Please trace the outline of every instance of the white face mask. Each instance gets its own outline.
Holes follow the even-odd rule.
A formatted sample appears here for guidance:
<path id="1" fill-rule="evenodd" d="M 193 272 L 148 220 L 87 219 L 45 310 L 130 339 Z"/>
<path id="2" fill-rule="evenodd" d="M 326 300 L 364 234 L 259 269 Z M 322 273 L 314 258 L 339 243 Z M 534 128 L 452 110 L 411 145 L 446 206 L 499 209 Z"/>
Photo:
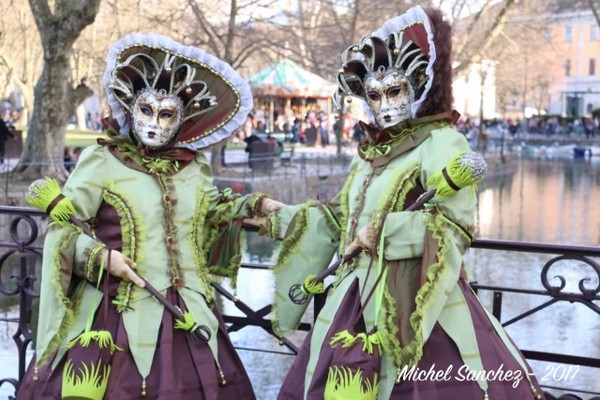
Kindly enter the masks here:
<path id="1" fill-rule="evenodd" d="M 182 101 L 175 95 L 167 96 L 164 91 L 157 92 L 148 90 L 143 92 L 135 99 L 132 112 L 133 124 L 133 131 L 136 136 L 145 147 L 157 149 L 166 145 L 175 137 L 182 122 L 183 112 L 183 106 Z"/>
<path id="2" fill-rule="evenodd" d="M 378 74 L 374 76 L 369 76 L 365 81 L 365 88 L 367 95 L 367 101 L 374 113 L 375 117 L 381 128 L 387 128 L 396 125 L 401 122 L 412 117 L 411 112 L 411 106 L 414 101 L 414 92 L 412 87 L 407 78 L 396 71 L 388 71 L 384 75 Z"/>

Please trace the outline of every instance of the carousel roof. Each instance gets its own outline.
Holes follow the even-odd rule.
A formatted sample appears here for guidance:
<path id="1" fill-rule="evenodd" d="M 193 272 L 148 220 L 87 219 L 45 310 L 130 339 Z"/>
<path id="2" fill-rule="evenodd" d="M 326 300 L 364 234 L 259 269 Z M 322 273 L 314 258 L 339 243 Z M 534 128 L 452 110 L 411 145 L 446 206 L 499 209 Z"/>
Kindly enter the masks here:
<path id="1" fill-rule="evenodd" d="M 271 96 L 297 98 L 330 98 L 336 89 L 337 85 L 305 69 L 293 61 L 283 57 L 282 59 L 260 72 L 252 76 L 248 79 L 254 96 Z"/>

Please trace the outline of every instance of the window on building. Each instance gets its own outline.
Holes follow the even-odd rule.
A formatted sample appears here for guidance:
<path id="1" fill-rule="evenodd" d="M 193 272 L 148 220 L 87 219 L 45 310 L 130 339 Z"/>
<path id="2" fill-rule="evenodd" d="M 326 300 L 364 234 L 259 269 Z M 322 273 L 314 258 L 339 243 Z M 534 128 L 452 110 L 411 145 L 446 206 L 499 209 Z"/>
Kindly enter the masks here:
<path id="1" fill-rule="evenodd" d="M 591 76 L 595 75 L 595 58 L 594 60 L 593 58 L 589 60 L 589 75 Z"/>
<path id="2" fill-rule="evenodd" d="M 569 43 L 573 41 L 572 40 L 573 31 L 571 26 L 567 26 L 565 30 L 565 42 Z"/>
<path id="3" fill-rule="evenodd" d="M 570 76 L 571 68 L 571 63 L 569 59 L 568 59 L 566 60 L 565 61 L 565 76 Z"/>
<path id="4" fill-rule="evenodd" d="M 552 31 L 549 29 L 544 29 L 543 34 L 543 39 L 545 43 L 551 43 L 552 39 Z"/>
<path id="5" fill-rule="evenodd" d="M 590 41 L 598 41 L 599 39 L 599 26 L 597 25 L 592 25 L 590 31 Z"/>

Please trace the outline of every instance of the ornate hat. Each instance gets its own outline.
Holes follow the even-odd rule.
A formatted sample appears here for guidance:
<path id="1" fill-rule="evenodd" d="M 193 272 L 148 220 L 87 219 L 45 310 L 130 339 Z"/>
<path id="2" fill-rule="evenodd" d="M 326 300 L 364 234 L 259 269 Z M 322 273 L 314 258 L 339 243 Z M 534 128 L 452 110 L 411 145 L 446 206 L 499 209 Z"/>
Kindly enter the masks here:
<path id="1" fill-rule="evenodd" d="M 432 9 L 425 10 L 418 5 L 404 13 L 385 22 L 383 26 L 368 36 L 363 37 L 360 42 L 349 47 L 342 53 L 342 67 L 338 75 L 338 89 L 334 95 L 334 100 L 340 105 L 342 96 L 352 96 L 366 101 L 364 83 L 366 78 L 393 70 L 407 77 L 415 94 L 415 100 L 411 106 L 412 118 L 424 116 L 450 110 L 452 104 L 451 83 L 452 85 L 450 56 L 451 46 L 451 26 L 443 20 L 442 12 Z M 436 96 L 428 96 L 435 91 Z"/>
<path id="2" fill-rule="evenodd" d="M 127 35 L 111 45 L 107 59 L 107 66 L 103 80 L 108 102 L 112 113 L 111 118 L 118 126 L 116 138 L 126 139 L 130 136 L 131 122 L 131 113 L 134 100 L 138 94 L 150 90 L 166 96 L 173 96 L 181 100 L 183 118 L 173 146 L 196 150 L 206 147 L 230 136 L 243 124 L 253 105 L 252 96 L 249 85 L 229 64 L 195 47 L 183 45 L 166 37 L 155 34 L 138 34 Z"/>

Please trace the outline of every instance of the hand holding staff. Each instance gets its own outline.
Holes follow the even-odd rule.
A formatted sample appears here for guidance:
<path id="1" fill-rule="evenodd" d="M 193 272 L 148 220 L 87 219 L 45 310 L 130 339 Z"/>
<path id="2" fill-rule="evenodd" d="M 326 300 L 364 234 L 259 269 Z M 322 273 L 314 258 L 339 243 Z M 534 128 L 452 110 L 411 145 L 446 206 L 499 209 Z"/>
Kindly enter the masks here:
<path id="1" fill-rule="evenodd" d="M 455 194 L 462 188 L 476 184 L 483 180 L 487 172 L 487 165 L 484 159 L 477 152 L 463 152 L 452 158 L 446 166 L 440 171 L 435 173 L 428 179 L 427 186 L 434 186 L 431 190 L 423 194 L 411 205 L 403 211 L 414 211 L 437 196 L 440 201 Z M 305 304 L 311 294 L 316 294 L 324 292 L 323 281 L 337 270 L 339 266 L 357 256 L 364 249 L 355 241 L 346 248 L 346 254 L 320 274 L 308 276 L 303 284 L 294 284 L 290 289 L 288 295 L 295 304 Z"/>
<path id="2" fill-rule="evenodd" d="M 95 239 L 97 239 L 90 227 L 74 216 L 75 208 L 71 200 L 62 194 L 60 186 L 56 180 L 47 177 L 34 181 L 29 187 L 25 199 L 30 205 L 47 213 L 56 222 L 62 226 L 71 224 L 79 228 L 86 234 Z M 116 250 L 111 250 L 110 254 L 112 267 L 110 273 L 122 279 L 127 279 L 151 293 L 166 309 L 174 315 L 177 320 L 175 327 L 190 332 L 196 344 L 202 345 L 208 342 L 212 336 L 208 327 L 195 322 L 189 312 L 183 312 L 168 301 L 162 294 L 135 271 L 135 262 Z"/>

